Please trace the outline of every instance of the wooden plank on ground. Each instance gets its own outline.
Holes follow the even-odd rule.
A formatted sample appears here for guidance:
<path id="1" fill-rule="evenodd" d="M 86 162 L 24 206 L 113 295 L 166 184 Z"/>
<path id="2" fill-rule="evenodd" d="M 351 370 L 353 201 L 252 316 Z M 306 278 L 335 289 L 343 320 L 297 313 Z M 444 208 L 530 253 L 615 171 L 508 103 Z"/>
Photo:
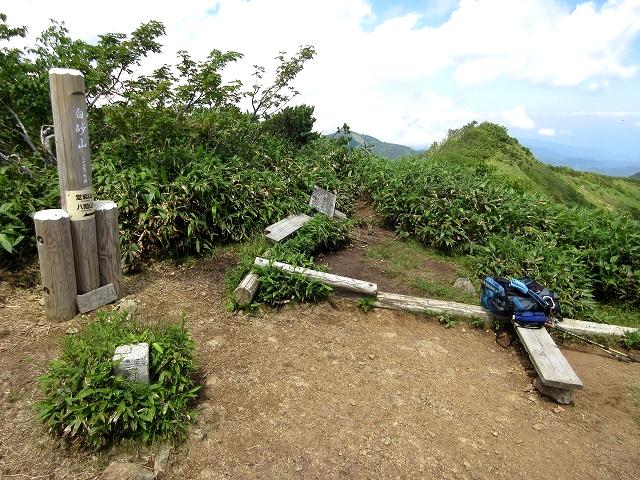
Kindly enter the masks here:
<path id="1" fill-rule="evenodd" d="M 572 319 L 565 319 L 557 324 L 558 326 L 571 332 L 580 335 L 604 335 L 623 336 L 627 333 L 630 333 L 639 330 L 636 328 L 583 321 Z"/>
<path id="2" fill-rule="evenodd" d="M 311 217 L 305 214 L 299 214 L 297 215 L 292 215 L 269 226 L 265 230 L 266 238 L 273 242 L 278 242 L 288 237 L 309 221 Z"/>
<path id="3" fill-rule="evenodd" d="M 582 382 L 566 359 L 545 328 L 527 328 L 515 326 L 515 328 L 521 342 L 527 351 L 532 362 L 543 384 L 551 387 L 570 390 L 574 390 L 583 388 Z"/>
<path id="4" fill-rule="evenodd" d="M 404 310 L 416 313 L 429 313 L 438 315 L 445 314 L 466 317 L 476 317 L 485 320 L 491 320 L 491 317 L 482 307 L 455 302 L 451 302 L 391 293 L 382 292 L 378 292 L 377 298 L 375 306 L 382 308 Z"/>
<path id="5" fill-rule="evenodd" d="M 118 298 L 115 287 L 112 283 L 108 284 L 76 297 L 77 306 L 80 313 L 86 313 L 113 302 L 117 300 Z"/>
<path id="6" fill-rule="evenodd" d="M 483 319 L 488 321 L 492 321 L 492 316 L 482 307 L 475 305 L 470 305 L 454 302 L 450 302 L 383 292 L 378 292 L 376 307 L 410 311 L 417 313 L 429 312 L 437 315 L 446 314 Z M 624 336 L 626 332 L 631 332 L 639 330 L 635 328 L 589 322 L 566 318 L 557 325 L 572 333 L 579 334 Z"/>
<path id="7" fill-rule="evenodd" d="M 294 266 L 284 263 L 275 261 L 271 262 L 268 260 L 257 256 L 255 260 L 255 265 L 264 267 L 271 266 L 285 272 L 299 274 L 303 276 L 331 286 L 337 288 L 361 294 L 375 296 L 377 293 L 377 284 L 347 277 L 344 277 L 332 274 Z"/>
<path id="8" fill-rule="evenodd" d="M 335 208 L 333 216 L 334 218 L 347 219 L 347 215 Z"/>

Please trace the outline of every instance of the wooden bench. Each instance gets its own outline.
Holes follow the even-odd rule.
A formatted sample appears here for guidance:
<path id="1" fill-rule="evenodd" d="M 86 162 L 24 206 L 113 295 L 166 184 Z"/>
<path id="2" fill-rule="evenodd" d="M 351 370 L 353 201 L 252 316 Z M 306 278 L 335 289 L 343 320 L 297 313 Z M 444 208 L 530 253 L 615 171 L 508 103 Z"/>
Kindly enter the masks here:
<path id="1" fill-rule="evenodd" d="M 518 337 L 528 353 L 531 360 L 542 383 L 546 386 L 564 390 L 577 390 L 583 388 L 583 384 L 545 328 L 527 328 L 515 326 Z"/>

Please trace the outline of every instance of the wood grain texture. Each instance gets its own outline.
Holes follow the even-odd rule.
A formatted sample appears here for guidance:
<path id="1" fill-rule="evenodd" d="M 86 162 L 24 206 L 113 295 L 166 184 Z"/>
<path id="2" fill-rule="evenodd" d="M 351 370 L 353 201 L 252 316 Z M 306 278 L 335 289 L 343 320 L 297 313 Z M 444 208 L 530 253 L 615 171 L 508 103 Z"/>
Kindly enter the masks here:
<path id="1" fill-rule="evenodd" d="M 34 221 L 40 267 L 41 281 L 47 318 L 51 321 L 58 322 L 70 320 L 77 314 L 76 301 L 77 289 L 70 226 L 69 216 L 63 209 L 52 209 L 37 212 L 34 217 Z"/>
<path id="2" fill-rule="evenodd" d="M 118 299 L 115 288 L 113 284 L 109 284 L 84 294 L 78 295 L 76 298 L 77 307 L 80 313 L 87 313 L 117 300 Z"/>
<path id="3" fill-rule="evenodd" d="M 275 261 L 271 262 L 265 258 L 256 257 L 254 264 L 262 267 L 271 266 L 287 273 L 295 273 L 333 287 L 361 294 L 375 296 L 377 293 L 377 284 L 373 283 L 332 274 L 294 266 L 284 263 Z"/>
<path id="4" fill-rule="evenodd" d="M 102 286 L 109 284 L 113 284 L 118 298 L 122 298 L 124 285 L 121 266 L 121 258 L 118 225 L 118 212 L 116 202 L 103 200 L 94 202 L 95 208 L 95 213 L 97 244 L 100 284 Z"/>
<path id="5" fill-rule="evenodd" d="M 251 272 L 246 275 L 238 286 L 234 291 L 234 296 L 238 305 L 242 306 L 250 304 L 259 288 L 260 284 L 258 274 Z"/>
<path id="6" fill-rule="evenodd" d="M 491 316 L 483 308 L 476 306 L 453 302 L 444 301 L 398 294 L 379 292 L 376 299 L 375 307 L 404 310 L 416 313 L 431 313 L 437 315 L 447 314 L 456 316 L 469 317 L 476 317 L 484 320 L 491 321 Z"/>
<path id="7" fill-rule="evenodd" d="M 346 214 L 342 212 L 337 209 L 335 209 L 333 217 L 334 216 L 335 218 L 346 219 L 347 219 L 347 215 Z"/>
<path id="8" fill-rule="evenodd" d="M 297 215 L 292 215 L 269 226 L 265 230 L 266 238 L 273 242 L 278 242 L 283 240 L 291 235 L 309 221 L 311 220 L 311 217 L 305 214 L 299 214 Z"/>
<path id="9" fill-rule="evenodd" d="M 404 295 L 383 292 L 379 292 L 376 304 L 377 307 L 410 311 L 418 313 L 430 312 L 434 314 L 447 314 L 465 317 L 482 319 L 488 321 L 492 321 L 492 315 L 483 308 L 479 306 Z M 638 331 L 634 328 L 595 323 L 566 318 L 557 325 L 569 331 L 578 334 L 623 336 L 627 332 Z"/>
<path id="10" fill-rule="evenodd" d="M 571 332 L 580 335 L 602 335 L 623 336 L 627 333 L 631 333 L 640 330 L 637 328 L 627 327 L 623 326 L 613 325 L 569 319 L 564 319 L 563 321 L 558 323 L 558 326 Z"/>
<path id="11" fill-rule="evenodd" d="M 91 167 L 88 140 L 88 128 L 84 77 L 79 71 L 67 69 L 51 69 L 49 73 L 50 89 L 56 144 L 56 152 L 62 207 L 69 213 L 67 205 L 67 192 L 92 189 Z M 90 215 L 79 221 L 71 221 L 71 231 L 78 292 L 85 293 L 98 287 L 100 283 L 97 249 L 95 218 Z"/>
<path id="12" fill-rule="evenodd" d="M 527 328 L 515 326 L 515 329 L 521 342 L 525 348 L 543 384 L 551 387 L 563 389 L 574 390 L 583 388 L 583 384 L 545 328 Z"/>

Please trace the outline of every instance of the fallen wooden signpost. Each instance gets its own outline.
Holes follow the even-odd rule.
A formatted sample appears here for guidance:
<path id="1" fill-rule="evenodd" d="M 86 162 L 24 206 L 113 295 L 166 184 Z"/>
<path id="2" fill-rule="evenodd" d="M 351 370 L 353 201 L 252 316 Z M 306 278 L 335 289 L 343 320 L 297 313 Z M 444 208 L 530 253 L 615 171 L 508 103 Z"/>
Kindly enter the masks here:
<path id="1" fill-rule="evenodd" d="M 253 272 L 249 272 L 234 291 L 234 296 L 238 305 L 243 306 L 250 304 L 254 297 L 260 285 L 259 278 L 257 274 Z"/>
<path id="2" fill-rule="evenodd" d="M 269 226 L 265 229 L 266 237 L 269 240 L 273 242 L 278 242 L 285 239 L 294 233 L 311 219 L 311 217 L 305 214 L 299 214 L 297 215 L 292 215 Z"/>
<path id="3" fill-rule="evenodd" d="M 377 285 L 373 283 L 332 274 L 290 265 L 282 262 L 272 261 L 259 257 L 256 257 L 254 264 L 263 267 L 271 266 L 287 273 L 298 274 L 308 278 L 333 287 L 365 295 L 374 296 L 377 294 Z"/>

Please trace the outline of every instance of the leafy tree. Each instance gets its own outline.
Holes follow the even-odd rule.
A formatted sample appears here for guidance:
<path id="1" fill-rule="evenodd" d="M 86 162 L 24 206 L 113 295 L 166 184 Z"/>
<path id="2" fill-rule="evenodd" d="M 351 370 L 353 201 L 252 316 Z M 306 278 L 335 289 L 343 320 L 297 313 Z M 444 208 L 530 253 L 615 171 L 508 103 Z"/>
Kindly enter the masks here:
<path id="1" fill-rule="evenodd" d="M 251 89 L 244 93 L 251 101 L 251 114 L 253 120 L 265 119 L 277 112 L 299 93 L 291 84 L 296 77 L 303 69 L 305 62 L 313 58 L 316 53 L 312 46 L 307 45 L 300 48 L 299 52 L 290 58 L 286 57 L 286 52 L 280 52 L 276 59 L 280 62 L 276 69 L 274 83 L 267 87 L 262 82 L 266 70 L 264 66 L 254 65 L 254 74 L 255 82 Z"/>
<path id="2" fill-rule="evenodd" d="M 316 119 L 313 117 L 314 107 L 306 105 L 301 105 L 293 107 L 285 107 L 284 109 L 268 118 L 265 122 L 267 129 L 275 135 L 280 136 L 287 139 L 298 146 L 305 145 L 314 139 L 318 138 L 319 134 L 312 131 L 314 123 Z"/>

